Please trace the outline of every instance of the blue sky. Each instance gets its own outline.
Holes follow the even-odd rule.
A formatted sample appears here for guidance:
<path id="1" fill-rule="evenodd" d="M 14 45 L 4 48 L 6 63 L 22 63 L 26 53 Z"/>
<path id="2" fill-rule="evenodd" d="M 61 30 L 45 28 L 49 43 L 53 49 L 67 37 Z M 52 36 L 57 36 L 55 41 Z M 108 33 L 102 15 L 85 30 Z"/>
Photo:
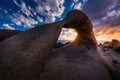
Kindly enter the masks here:
<path id="1" fill-rule="evenodd" d="M 0 29 L 5 29 L 22 30 L 26 30 L 34 27 L 38 25 L 42 25 L 42 24 L 54 22 L 63 19 L 68 12 L 74 9 L 78 9 L 81 10 L 88 15 L 92 22 L 94 26 L 94 30 L 96 35 L 99 36 L 104 34 L 105 35 L 115 35 L 120 36 L 120 0 L 0 0 Z"/>

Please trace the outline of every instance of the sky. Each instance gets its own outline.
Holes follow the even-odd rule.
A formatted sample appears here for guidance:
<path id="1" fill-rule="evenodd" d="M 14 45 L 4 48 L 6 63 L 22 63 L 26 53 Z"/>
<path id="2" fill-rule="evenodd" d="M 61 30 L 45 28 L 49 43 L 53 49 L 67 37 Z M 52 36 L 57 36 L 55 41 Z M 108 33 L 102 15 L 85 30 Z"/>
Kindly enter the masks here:
<path id="1" fill-rule="evenodd" d="M 120 40 L 120 0 L 0 0 L 0 29 L 8 29 L 25 31 L 25 30 L 33 28 L 38 25 L 55 22 L 63 19 L 68 12 L 74 9 L 78 9 L 84 12 L 91 20 L 93 24 L 94 28 L 94 32 L 96 37 L 98 41 L 109 41 L 112 39 L 116 39 Z M 70 29 L 63 29 L 59 40 L 68 40 L 68 41 L 75 37 L 76 34 L 75 31 L 74 31 Z"/>

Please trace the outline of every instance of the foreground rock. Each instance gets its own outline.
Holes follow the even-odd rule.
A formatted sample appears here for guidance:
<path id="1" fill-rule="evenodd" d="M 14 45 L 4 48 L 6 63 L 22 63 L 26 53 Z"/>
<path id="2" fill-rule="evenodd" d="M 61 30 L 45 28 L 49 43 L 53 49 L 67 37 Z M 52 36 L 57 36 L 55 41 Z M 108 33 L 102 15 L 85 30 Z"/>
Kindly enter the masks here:
<path id="1" fill-rule="evenodd" d="M 104 43 L 99 45 L 99 52 L 105 62 L 106 65 L 110 73 L 113 80 L 120 80 L 120 53 L 119 52 L 120 42 L 116 40 L 112 40 L 111 42 L 104 42 Z"/>
<path id="2" fill-rule="evenodd" d="M 53 23 L 42 25 L 37 27 L 15 35 L 7 39 L 6 39 L 0 43 L 0 80 L 40 80 L 41 71 L 42 71 L 45 59 L 46 59 L 53 48 L 59 36 L 61 29 L 63 25 L 63 22 L 55 22 L 57 23 Z"/>
<path id="3" fill-rule="evenodd" d="M 74 10 L 67 14 L 67 15 L 65 19 L 64 19 L 66 22 L 64 26 L 66 28 L 73 28 L 77 30 L 78 35 L 74 41 L 73 42 L 66 45 L 53 51 L 51 54 L 51 55 L 46 62 L 45 67 L 43 73 L 43 79 L 46 80 L 111 80 L 110 74 L 109 73 L 106 67 L 103 63 L 99 54 L 97 54 L 97 44 L 94 35 L 93 31 L 93 27 L 90 21 L 86 15 L 80 11 L 78 10 Z"/>
<path id="4" fill-rule="evenodd" d="M 22 31 L 12 30 L 0 30 L 0 42 L 1 42 L 6 39 L 8 38 L 21 32 Z"/>

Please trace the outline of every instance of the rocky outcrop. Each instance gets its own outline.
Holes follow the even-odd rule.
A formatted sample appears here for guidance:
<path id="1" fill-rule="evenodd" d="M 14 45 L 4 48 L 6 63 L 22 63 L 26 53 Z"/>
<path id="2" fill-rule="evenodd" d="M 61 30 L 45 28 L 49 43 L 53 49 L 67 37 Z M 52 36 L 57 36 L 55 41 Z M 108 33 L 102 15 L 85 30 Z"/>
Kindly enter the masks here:
<path id="1" fill-rule="evenodd" d="M 67 28 L 72 28 L 76 29 L 76 30 L 78 34 L 76 38 L 73 42 L 68 44 L 53 51 L 52 51 L 51 55 L 46 62 L 45 65 L 43 72 L 43 79 L 46 80 L 111 80 L 111 78 L 107 69 L 103 63 L 100 56 L 97 53 L 97 45 L 96 40 L 94 36 L 93 30 L 93 27 L 88 17 L 82 12 L 78 10 L 74 10 L 70 12 L 69 12 L 64 20 L 65 24 L 64 27 Z"/>
<path id="2" fill-rule="evenodd" d="M 120 68 L 119 41 L 115 40 L 111 42 L 107 42 L 99 45 L 99 50 L 100 54 L 98 54 L 97 43 L 94 35 L 93 28 L 92 24 L 88 17 L 82 12 L 78 10 L 73 10 L 67 14 L 66 18 L 58 22 L 42 25 L 26 31 L 25 32 L 13 31 L 7 30 L 9 31 L 0 31 L 1 38 L 0 47 L 0 80 L 91 80 L 119 80 L 120 78 Z M 67 28 L 75 28 L 78 34 L 75 40 L 71 43 L 67 43 L 63 45 L 63 44 L 59 43 L 55 44 L 60 34 L 61 29 L 62 27 Z"/>
<path id="3" fill-rule="evenodd" d="M 102 43 L 104 44 L 100 43 L 99 46 L 99 47 L 105 51 L 111 50 L 115 51 L 120 54 L 120 41 L 119 41 L 115 39 L 113 39 L 110 43 L 109 41 Z"/>
<path id="4" fill-rule="evenodd" d="M 32 29 L 28 30 L 24 32 L 19 33 L 5 40 L 0 43 L 0 80 L 40 80 L 41 73 L 43 69 L 44 63 L 46 59 L 49 55 L 55 44 L 60 34 L 62 27 L 64 23 L 64 22 L 59 21 L 61 22 L 52 23 L 43 25 L 41 25 Z"/>
<path id="5" fill-rule="evenodd" d="M 120 80 L 120 55 L 119 51 L 120 43 L 118 40 L 113 39 L 111 42 L 104 42 L 104 43 L 99 45 L 99 52 L 103 59 L 111 75 L 112 79 L 113 80 Z"/>

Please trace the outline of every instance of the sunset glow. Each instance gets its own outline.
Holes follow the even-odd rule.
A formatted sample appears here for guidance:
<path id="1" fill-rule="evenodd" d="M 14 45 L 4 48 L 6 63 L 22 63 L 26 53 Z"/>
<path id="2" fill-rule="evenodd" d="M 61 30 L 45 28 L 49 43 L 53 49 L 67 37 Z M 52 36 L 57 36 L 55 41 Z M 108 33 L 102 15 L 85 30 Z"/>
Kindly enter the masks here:
<path id="1" fill-rule="evenodd" d="M 120 29 L 116 27 L 112 28 L 109 28 L 109 29 L 105 27 L 106 28 L 95 28 L 94 31 L 95 36 L 97 41 L 99 42 L 97 43 L 108 41 L 112 41 L 110 40 L 115 39 L 120 40 Z M 75 29 L 70 29 L 68 30 L 61 34 L 63 35 L 60 35 L 60 39 L 62 40 L 65 40 L 67 42 L 71 42 L 76 38 L 77 34 L 77 33 Z"/>
<path id="2" fill-rule="evenodd" d="M 65 40 L 67 42 L 71 42 L 76 38 L 77 34 L 76 30 L 74 29 L 70 29 L 66 31 L 61 33 L 60 37 L 58 38 L 61 40 Z"/>
<path id="3" fill-rule="evenodd" d="M 105 27 L 100 27 L 102 28 L 95 28 L 94 31 L 95 36 L 99 44 L 99 42 L 112 41 L 110 40 L 115 39 L 120 40 L 120 28 L 118 27 L 113 27 L 109 28 Z"/>
<path id="4" fill-rule="evenodd" d="M 113 39 L 115 39 L 120 40 L 120 33 L 116 33 L 118 34 L 110 35 L 106 35 L 102 34 L 98 36 L 96 36 L 96 38 L 98 42 L 111 41 Z"/>

